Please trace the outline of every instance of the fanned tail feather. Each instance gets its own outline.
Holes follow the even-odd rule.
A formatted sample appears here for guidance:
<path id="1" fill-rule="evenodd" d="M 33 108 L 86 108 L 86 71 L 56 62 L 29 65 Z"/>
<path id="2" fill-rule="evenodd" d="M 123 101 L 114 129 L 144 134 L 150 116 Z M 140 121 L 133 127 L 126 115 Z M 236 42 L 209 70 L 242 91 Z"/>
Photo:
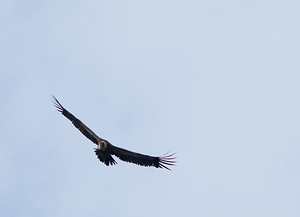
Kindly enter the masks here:
<path id="1" fill-rule="evenodd" d="M 104 164 L 108 166 L 110 165 L 114 165 L 118 163 L 113 159 L 114 158 L 110 155 L 106 155 L 102 153 L 101 152 L 100 150 L 95 148 L 95 153 L 100 161 L 104 163 Z"/>

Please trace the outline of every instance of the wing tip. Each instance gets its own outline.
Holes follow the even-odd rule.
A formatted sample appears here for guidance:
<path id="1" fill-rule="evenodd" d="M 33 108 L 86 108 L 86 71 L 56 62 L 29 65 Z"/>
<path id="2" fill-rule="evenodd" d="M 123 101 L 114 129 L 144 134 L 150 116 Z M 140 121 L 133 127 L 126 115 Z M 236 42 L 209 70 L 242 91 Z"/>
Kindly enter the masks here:
<path id="1" fill-rule="evenodd" d="M 53 101 L 52 101 L 57 110 L 62 113 L 64 109 L 64 107 L 62 106 L 54 95 L 52 95 Z"/>
<path id="2" fill-rule="evenodd" d="M 175 166 L 175 165 L 177 161 L 175 161 L 176 157 L 173 155 L 177 154 L 175 152 L 170 154 L 170 151 L 165 154 L 159 157 L 159 162 L 158 167 L 160 168 L 164 168 L 168 170 L 173 171 L 167 166 Z"/>

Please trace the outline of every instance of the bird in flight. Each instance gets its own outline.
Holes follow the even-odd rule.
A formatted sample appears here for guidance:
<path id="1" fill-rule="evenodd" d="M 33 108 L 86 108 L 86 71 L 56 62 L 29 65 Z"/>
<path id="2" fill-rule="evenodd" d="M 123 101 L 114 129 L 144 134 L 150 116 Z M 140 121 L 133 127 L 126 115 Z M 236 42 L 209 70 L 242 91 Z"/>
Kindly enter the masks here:
<path id="1" fill-rule="evenodd" d="M 64 108 L 54 96 L 52 96 L 54 100 L 53 102 L 58 111 L 62 113 L 65 117 L 69 119 L 72 123 L 80 132 L 98 146 L 95 149 L 95 153 L 100 161 L 107 165 L 107 166 L 117 164 L 117 163 L 112 156 L 113 155 L 117 157 L 121 160 L 127 162 L 136 164 L 142 166 L 150 167 L 163 168 L 170 170 L 169 166 L 174 166 L 176 162 L 174 155 L 175 153 L 169 155 L 169 152 L 162 156 L 158 157 L 151 156 L 138 153 L 114 146 L 108 141 L 99 137 L 90 129 L 83 123 L 67 110 Z"/>

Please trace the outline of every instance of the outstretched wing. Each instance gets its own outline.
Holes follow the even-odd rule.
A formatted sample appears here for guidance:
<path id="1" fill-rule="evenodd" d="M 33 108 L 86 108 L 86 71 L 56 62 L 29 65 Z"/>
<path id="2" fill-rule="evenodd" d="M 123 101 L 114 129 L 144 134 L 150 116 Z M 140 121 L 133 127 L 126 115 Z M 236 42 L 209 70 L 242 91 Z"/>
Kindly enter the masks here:
<path id="1" fill-rule="evenodd" d="M 116 156 L 120 159 L 124 161 L 132 163 L 143 166 L 147 166 L 148 167 L 153 166 L 157 168 L 164 168 L 170 170 L 167 166 L 172 166 L 176 163 L 174 155 L 176 153 L 170 154 L 166 154 L 160 157 L 155 157 L 141 154 L 130 151 L 114 146 L 112 146 L 111 154 L 112 154 Z"/>
<path id="2" fill-rule="evenodd" d="M 77 129 L 81 131 L 82 135 L 83 134 L 94 143 L 97 144 L 101 139 L 90 129 L 78 119 L 63 107 L 59 102 L 54 96 L 52 96 L 54 100 L 53 102 L 55 107 L 56 107 L 58 111 L 62 113 L 65 117 L 69 119 Z"/>

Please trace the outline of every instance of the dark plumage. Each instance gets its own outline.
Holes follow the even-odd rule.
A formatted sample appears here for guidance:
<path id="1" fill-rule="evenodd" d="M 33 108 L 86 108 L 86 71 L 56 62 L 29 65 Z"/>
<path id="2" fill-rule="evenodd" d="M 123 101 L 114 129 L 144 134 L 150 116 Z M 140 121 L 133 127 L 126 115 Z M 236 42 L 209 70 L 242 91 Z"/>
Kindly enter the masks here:
<path id="1" fill-rule="evenodd" d="M 133 152 L 122 148 L 117 147 L 113 145 L 106 140 L 99 137 L 90 129 L 61 105 L 57 99 L 53 96 L 54 101 L 53 102 L 58 111 L 62 113 L 65 117 L 69 119 L 78 130 L 94 143 L 98 146 L 95 149 L 95 153 L 100 161 L 107 165 L 107 166 L 117 164 L 117 162 L 113 159 L 112 155 L 114 155 L 120 159 L 126 162 L 137 164 L 137 165 L 150 167 L 151 166 L 158 168 L 164 168 L 170 170 L 167 166 L 174 166 L 176 162 L 175 161 L 174 153 L 170 154 L 168 153 L 160 157 L 155 157 Z"/>

